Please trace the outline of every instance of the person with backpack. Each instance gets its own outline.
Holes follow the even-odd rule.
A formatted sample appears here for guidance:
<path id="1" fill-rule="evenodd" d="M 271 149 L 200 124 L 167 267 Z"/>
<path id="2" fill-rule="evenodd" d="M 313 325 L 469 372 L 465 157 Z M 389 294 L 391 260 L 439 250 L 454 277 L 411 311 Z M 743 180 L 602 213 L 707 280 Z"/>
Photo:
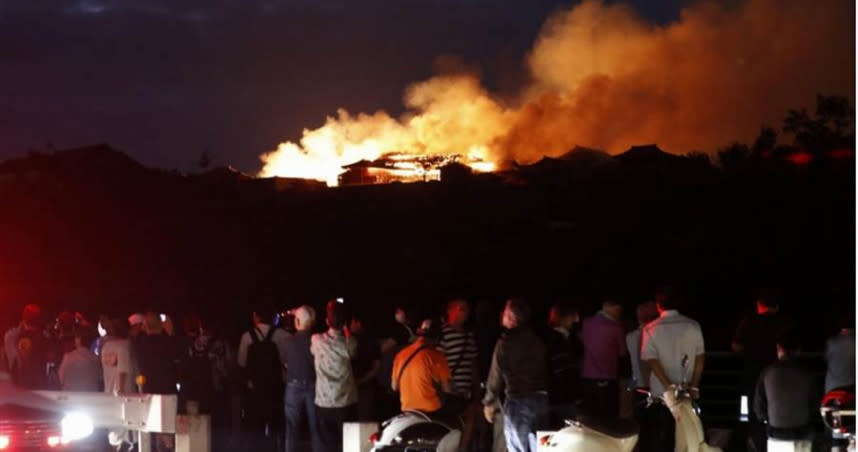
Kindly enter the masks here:
<path id="1" fill-rule="evenodd" d="M 253 327 L 242 335 L 239 345 L 237 360 L 245 380 L 244 427 L 254 438 L 247 444 L 251 445 L 251 450 L 271 450 L 279 445 L 284 422 L 283 417 L 284 368 L 281 360 L 288 335 L 284 330 L 275 327 L 268 323 L 274 314 L 264 307 L 257 307 L 252 314 Z M 253 446 L 256 441 L 261 441 L 263 445 Z"/>

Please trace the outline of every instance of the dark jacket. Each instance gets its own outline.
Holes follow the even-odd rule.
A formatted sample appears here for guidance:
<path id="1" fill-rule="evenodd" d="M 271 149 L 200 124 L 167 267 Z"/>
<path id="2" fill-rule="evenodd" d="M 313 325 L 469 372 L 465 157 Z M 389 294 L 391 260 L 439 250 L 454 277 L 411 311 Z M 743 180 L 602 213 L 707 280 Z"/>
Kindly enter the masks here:
<path id="1" fill-rule="evenodd" d="M 756 395 L 754 401 L 754 410 L 759 419 L 768 421 L 769 426 L 776 429 L 801 429 L 809 426 L 818 413 L 821 394 L 821 387 L 813 374 L 794 360 L 789 359 L 776 362 L 768 367 L 761 373 L 756 389 Z"/>
<path id="2" fill-rule="evenodd" d="M 496 402 L 501 391 L 504 391 L 507 398 L 547 391 L 547 373 L 546 348 L 542 341 L 530 328 L 524 327 L 508 331 L 499 339 L 495 347 L 483 402 L 486 406 Z"/>
<path id="3" fill-rule="evenodd" d="M 160 334 L 158 335 L 142 335 L 134 338 L 131 342 L 131 355 L 136 368 L 145 378 L 145 382 L 142 392 L 150 394 L 174 394 L 178 392 L 177 383 L 179 382 L 178 373 L 183 356 L 182 342 L 180 338 Z M 135 381 L 136 376 L 130 376 Z"/>
<path id="4" fill-rule="evenodd" d="M 547 346 L 547 356 L 549 371 L 549 395 L 551 403 L 555 405 L 573 403 L 579 397 L 578 390 L 580 375 L 580 363 L 583 347 L 577 334 L 573 332 L 567 337 L 553 329 L 547 332 L 546 342 Z"/>

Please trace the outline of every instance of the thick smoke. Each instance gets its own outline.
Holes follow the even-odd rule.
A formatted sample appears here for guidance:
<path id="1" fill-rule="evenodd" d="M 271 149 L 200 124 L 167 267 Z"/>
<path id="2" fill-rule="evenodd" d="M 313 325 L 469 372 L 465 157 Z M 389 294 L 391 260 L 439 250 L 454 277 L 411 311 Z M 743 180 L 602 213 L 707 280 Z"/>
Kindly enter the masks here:
<path id="1" fill-rule="evenodd" d="M 813 105 L 817 93 L 847 95 L 854 99 L 854 2 L 838 0 L 750 0 L 726 6 L 728 2 L 701 2 L 683 10 L 679 21 L 661 28 L 645 23 L 624 5 L 607 6 L 591 0 L 554 17 L 546 24 L 528 60 L 534 81 L 512 128 L 496 149 L 515 159 L 533 160 L 543 154 L 563 153 L 576 143 L 619 153 L 633 144 L 656 143 L 677 154 L 693 150 L 710 151 L 733 140 L 752 140 L 763 123 L 778 126 L 788 108 Z"/>
<path id="2" fill-rule="evenodd" d="M 846 0 L 750 0 L 735 2 L 702 1 L 684 8 L 678 21 L 661 27 L 647 22 L 627 6 L 588 0 L 569 10 L 555 14 L 545 25 L 527 59 L 532 79 L 517 99 L 499 101 L 483 88 L 472 75 L 440 76 L 414 85 L 406 91 L 407 114 L 397 120 L 382 112 L 355 116 L 342 111 L 319 129 L 305 131 L 299 143 L 282 143 L 277 151 L 264 155 L 263 175 L 300 176 L 332 181 L 341 165 L 395 151 L 469 154 L 498 163 L 514 160 L 527 164 L 544 156 L 561 154 L 578 144 L 619 153 L 633 144 L 657 143 L 671 152 L 711 151 L 733 140 L 751 141 L 763 123 L 778 126 L 788 108 L 812 105 L 817 93 L 845 95 L 854 101 L 855 59 L 854 36 L 854 3 Z"/>

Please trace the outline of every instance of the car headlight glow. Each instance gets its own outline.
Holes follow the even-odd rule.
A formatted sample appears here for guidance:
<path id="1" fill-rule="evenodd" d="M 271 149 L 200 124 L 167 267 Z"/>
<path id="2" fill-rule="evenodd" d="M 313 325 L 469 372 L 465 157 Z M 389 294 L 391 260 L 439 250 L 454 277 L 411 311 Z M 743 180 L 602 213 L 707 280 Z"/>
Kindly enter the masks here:
<path id="1" fill-rule="evenodd" d="M 74 412 L 66 415 L 61 422 L 62 436 L 63 442 L 76 441 L 87 437 L 93 433 L 94 428 L 92 420 L 88 415 L 78 412 Z"/>

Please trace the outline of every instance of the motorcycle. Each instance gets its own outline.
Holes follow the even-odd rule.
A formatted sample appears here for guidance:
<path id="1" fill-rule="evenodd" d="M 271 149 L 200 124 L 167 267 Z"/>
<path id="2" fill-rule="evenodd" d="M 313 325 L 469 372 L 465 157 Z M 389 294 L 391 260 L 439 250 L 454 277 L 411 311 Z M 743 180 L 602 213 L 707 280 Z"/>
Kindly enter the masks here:
<path id="1" fill-rule="evenodd" d="M 371 435 L 372 452 L 457 452 L 462 433 L 461 421 L 434 418 L 420 411 L 408 410 L 382 423 L 381 431 Z"/>
<path id="2" fill-rule="evenodd" d="M 846 388 L 840 388 L 830 391 L 823 397 L 820 410 L 826 428 L 830 431 L 833 442 L 832 452 L 838 451 L 856 452 L 855 418 L 856 414 L 855 405 L 855 387 L 851 386 Z"/>
<path id="3" fill-rule="evenodd" d="M 591 419 L 583 418 L 580 420 L 566 421 L 567 427 L 555 433 L 541 436 L 538 442 L 540 450 L 545 450 L 569 452 L 588 451 L 627 452 L 633 449 L 638 439 L 639 428 L 633 421 L 618 419 Z M 647 396 L 646 403 L 648 407 L 654 404 L 662 404 L 670 410 L 676 420 L 675 451 L 680 452 L 722 452 L 719 448 L 712 447 L 705 443 L 704 431 L 699 416 L 699 409 L 694 402 L 689 385 L 684 381 L 659 397 L 644 389 L 637 390 Z M 681 362 L 684 376 L 688 363 L 688 357 L 684 355 Z"/>
<path id="4" fill-rule="evenodd" d="M 583 451 L 618 452 L 630 452 L 636 444 L 638 439 L 638 426 L 634 421 L 622 419 L 602 418 L 581 418 L 577 420 L 566 420 L 566 427 L 557 432 L 541 436 L 538 440 L 538 450 L 572 452 Z"/>

